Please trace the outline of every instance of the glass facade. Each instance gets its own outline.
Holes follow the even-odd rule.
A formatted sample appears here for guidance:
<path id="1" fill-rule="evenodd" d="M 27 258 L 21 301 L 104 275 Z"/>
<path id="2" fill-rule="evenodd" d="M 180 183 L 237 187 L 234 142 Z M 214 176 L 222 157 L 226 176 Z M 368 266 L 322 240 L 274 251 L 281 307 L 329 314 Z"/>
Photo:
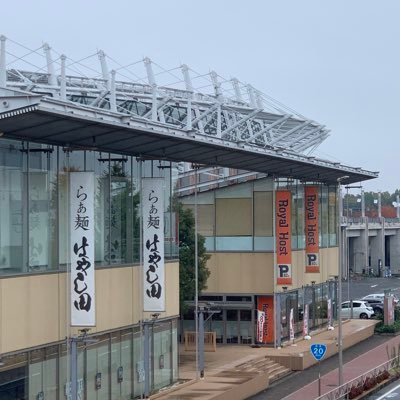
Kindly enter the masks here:
<path id="1" fill-rule="evenodd" d="M 77 383 L 78 398 L 90 400 L 128 400 L 142 396 L 144 391 L 143 378 L 143 335 L 138 327 L 130 328 L 92 337 L 92 342 L 85 344 L 81 342 L 78 344 L 77 365 L 78 385 Z M 11 356 L 2 357 L 3 364 L 0 368 L 0 400 L 36 400 L 40 399 L 51 400 L 67 400 L 71 398 L 70 367 L 71 363 L 70 350 L 64 342 Z M 174 383 L 178 379 L 177 324 L 175 319 L 169 321 L 159 321 L 149 327 L 151 347 L 150 356 L 153 361 L 150 365 L 150 392 Z"/>
<path id="2" fill-rule="evenodd" d="M 175 214 L 171 203 L 177 178 L 177 170 L 175 165 L 165 161 L 139 161 L 134 158 L 114 154 L 91 151 L 66 151 L 59 147 L 0 139 L 0 275 L 11 275 L 65 270 L 68 259 L 68 192 L 69 172 L 84 171 L 93 171 L 95 175 L 95 258 L 97 267 L 138 263 L 140 259 L 140 182 L 142 177 L 163 177 L 165 182 L 165 259 L 176 259 L 178 255 L 178 245 Z"/>
<path id="3" fill-rule="evenodd" d="M 199 233 L 206 238 L 206 247 L 209 252 L 222 251 L 274 251 L 273 202 L 273 181 L 269 179 L 262 179 L 198 193 L 198 205 Z M 314 184 L 319 186 L 319 230 L 320 234 L 319 243 L 320 247 L 332 247 L 337 246 L 336 236 L 337 224 L 336 187 L 319 184 Z M 292 250 L 305 249 L 305 237 L 304 184 L 297 181 L 277 181 L 275 190 L 290 190 L 292 194 Z M 194 195 L 182 197 L 181 200 L 185 207 L 193 209 Z"/>

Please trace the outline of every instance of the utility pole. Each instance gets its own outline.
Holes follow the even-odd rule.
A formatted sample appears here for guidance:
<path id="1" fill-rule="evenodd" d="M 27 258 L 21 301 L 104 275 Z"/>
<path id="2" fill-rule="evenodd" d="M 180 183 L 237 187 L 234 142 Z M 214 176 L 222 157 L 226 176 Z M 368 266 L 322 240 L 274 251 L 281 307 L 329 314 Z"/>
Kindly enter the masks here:
<path id="1" fill-rule="evenodd" d="M 343 355 L 342 342 L 343 340 L 341 311 L 342 295 L 342 280 L 343 258 L 342 228 L 341 226 L 342 214 L 343 213 L 342 206 L 341 182 L 345 179 L 349 178 L 349 176 L 343 176 L 337 179 L 337 194 L 339 206 L 338 227 L 338 242 L 339 256 L 338 291 L 338 308 L 337 312 L 338 318 L 338 353 L 339 363 L 338 374 L 339 386 L 343 385 Z"/>

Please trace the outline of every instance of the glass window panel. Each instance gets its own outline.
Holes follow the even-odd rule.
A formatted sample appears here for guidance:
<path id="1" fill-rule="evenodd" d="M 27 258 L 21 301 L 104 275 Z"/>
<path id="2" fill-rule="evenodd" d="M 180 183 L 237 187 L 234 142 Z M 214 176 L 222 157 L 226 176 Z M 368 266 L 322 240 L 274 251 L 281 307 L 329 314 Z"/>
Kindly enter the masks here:
<path id="1" fill-rule="evenodd" d="M 133 216 L 132 210 L 131 169 L 130 160 L 128 157 L 112 156 L 110 162 L 111 162 L 110 173 L 111 171 L 110 218 L 111 239 L 110 242 L 110 263 L 122 264 L 128 262 L 127 251 L 128 238 L 131 238 Z"/>
<path id="2" fill-rule="evenodd" d="M 212 204 L 197 204 L 198 222 L 198 233 L 204 236 L 214 236 L 215 228 L 215 206 Z M 195 208 L 193 204 L 189 205 L 184 205 L 184 208 L 191 209 L 194 217 L 194 210 Z"/>
<path id="3" fill-rule="evenodd" d="M 56 171 L 57 163 L 57 152 L 51 148 L 43 145 L 29 146 L 29 173 L 28 177 L 29 197 L 28 201 L 29 205 L 29 271 L 37 272 L 52 269 L 58 269 L 57 254 L 57 175 Z"/>
<path id="4" fill-rule="evenodd" d="M 27 153 L 21 151 L 22 147 L 20 142 L 0 139 L 0 244 L 0 274 L 13 274 L 26 271 L 28 251 L 27 246 L 27 216 L 26 175 Z"/>
<path id="5" fill-rule="evenodd" d="M 89 347 L 87 350 L 86 379 L 87 400 L 109 400 L 109 342 L 108 337 L 93 346 Z"/>
<path id="6" fill-rule="evenodd" d="M 162 387 L 170 384 L 172 379 L 171 362 L 171 325 L 169 322 L 164 324 L 158 324 L 154 326 L 153 332 L 153 365 L 154 389 L 159 389 Z"/>
<path id="7" fill-rule="evenodd" d="M 144 388 L 144 372 L 143 349 L 143 340 L 139 333 L 135 333 L 133 341 L 133 351 L 134 373 L 134 396 L 139 396 L 143 394 Z"/>
<path id="8" fill-rule="evenodd" d="M 109 161 L 109 154 L 96 152 L 94 161 L 95 181 L 95 255 L 96 265 L 108 265 L 110 261 L 110 184 Z"/>
<path id="9" fill-rule="evenodd" d="M 252 236 L 252 198 L 239 198 L 235 199 L 231 198 L 218 198 L 216 201 L 216 236 Z"/>
<path id="10" fill-rule="evenodd" d="M 329 187 L 328 200 L 328 204 L 329 220 L 328 225 L 329 241 L 329 245 L 332 246 L 336 246 L 337 244 L 336 234 L 337 224 L 337 218 L 336 205 L 336 188 L 334 187 Z"/>
<path id="11" fill-rule="evenodd" d="M 267 236 L 269 237 L 273 236 L 273 192 L 260 192 L 254 192 L 254 236 L 259 237 Z"/>

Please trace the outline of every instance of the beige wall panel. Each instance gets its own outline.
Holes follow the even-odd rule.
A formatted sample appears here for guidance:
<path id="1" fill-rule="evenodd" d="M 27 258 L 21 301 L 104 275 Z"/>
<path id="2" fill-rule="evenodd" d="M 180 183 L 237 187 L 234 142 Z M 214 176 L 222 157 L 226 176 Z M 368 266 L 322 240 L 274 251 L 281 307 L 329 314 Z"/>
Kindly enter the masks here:
<path id="1" fill-rule="evenodd" d="M 72 333 L 78 333 L 78 329 L 69 327 L 66 322 L 69 318 L 69 308 L 67 308 L 66 287 L 67 274 L 58 274 L 40 275 L 0 279 L 0 298 L 1 302 L 0 311 L 0 353 L 4 353 L 19 350 L 61 340 Z M 96 312 L 97 326 L 91 329 L 93 333 L 117 328 L 134 324 L 150 315 L 143 316 L 142 309 L 142 299 L 140 267 L 136 267 L 112 268 L 96 270 Z M 179 314 L 179 263 L 166 263 L 166 312 L 161 313 L 160 318 L 175 316 Z"/>
<path id="2" fill-rule="evenodd" d="M 96 271 L 96 331 L 101 331 L 113 329 L 133 323 L 133 298 L 132 300 L 133 284 L 137 290 L 137 283 L 133 281 L 132 268 L 108 268 L 106 269 L 100 269 Z"/>
<path id="3" fill-rule="evenodd" d="M 2 319 L 1 324 L 2 352 L 7 352 L 16 350 L 22 348 L 30 347 L 54 341 L 59 337 L 58 310 L 59 306 L 58 297 L 58 274 L 4 279 L 2 283 L 1 312 Z"/>
<path id="4" fill-rule="evenodd" d="M 212 292 L 231 293 L 273 293 L 273 253 L 213 253 L 208 261 L 207 265 L 211 273 L 207 283 L 208 286 L 205 292 L 214 293 Z"/>
<path id="5" fill-rule="evenodd" d="M 207 283 L 207 288 L 204 293 L 273 293 L 274 277 L 273 265 L 274 261 L 273 253 L 218 253 L 212 253 L 207 265 L 211 273 Z M 289 289 L 297 288 L 307 284 L 311 284 L 311 281 L 318 283 L 326 281 L 336 275 L 338 270 L 338 248 L 322 248 L 320 252 L 321 266 L 319 274 L 305 273 L 305 250 L 292 251 L 292 269 L 293 285 Z M 276 291 L 281 291 L 283 286 L 279 285 Z"/>

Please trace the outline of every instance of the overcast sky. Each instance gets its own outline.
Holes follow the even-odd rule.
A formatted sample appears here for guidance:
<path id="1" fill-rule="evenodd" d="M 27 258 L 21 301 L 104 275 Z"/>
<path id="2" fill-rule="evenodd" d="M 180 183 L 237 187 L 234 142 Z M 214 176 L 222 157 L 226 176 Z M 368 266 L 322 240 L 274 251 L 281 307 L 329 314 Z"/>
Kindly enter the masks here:
<path id="1" fill-rule="evenodd" d="M 327 126 L 331 131 L 330 136 L 314 154 L 324 158 L 373 171 L 380 171 L 380 178 L 365 183 L 365 190 L 393 190 L 400 187 L 398 165 L 400 140 L 398 123 L 400 104 L 400 1 L 338 0 L 325 1 L 297 0 L 290 1 L 276 0 L 245 1 L 229 0 L 163 0 L 155 1 L 91 0 L 37 1 L 4 2 L 1 7 L 0 33 L 31 48 L 37 48 L 45 41 L 71 58 L 78 59 L 101 49 L 124 65 L 148 56 L 166 68 L 172 68 L 184 63 L 203 73 L 214 70 L 224 77 L 236 77 L 264 92 L 309 118 Z"/>

